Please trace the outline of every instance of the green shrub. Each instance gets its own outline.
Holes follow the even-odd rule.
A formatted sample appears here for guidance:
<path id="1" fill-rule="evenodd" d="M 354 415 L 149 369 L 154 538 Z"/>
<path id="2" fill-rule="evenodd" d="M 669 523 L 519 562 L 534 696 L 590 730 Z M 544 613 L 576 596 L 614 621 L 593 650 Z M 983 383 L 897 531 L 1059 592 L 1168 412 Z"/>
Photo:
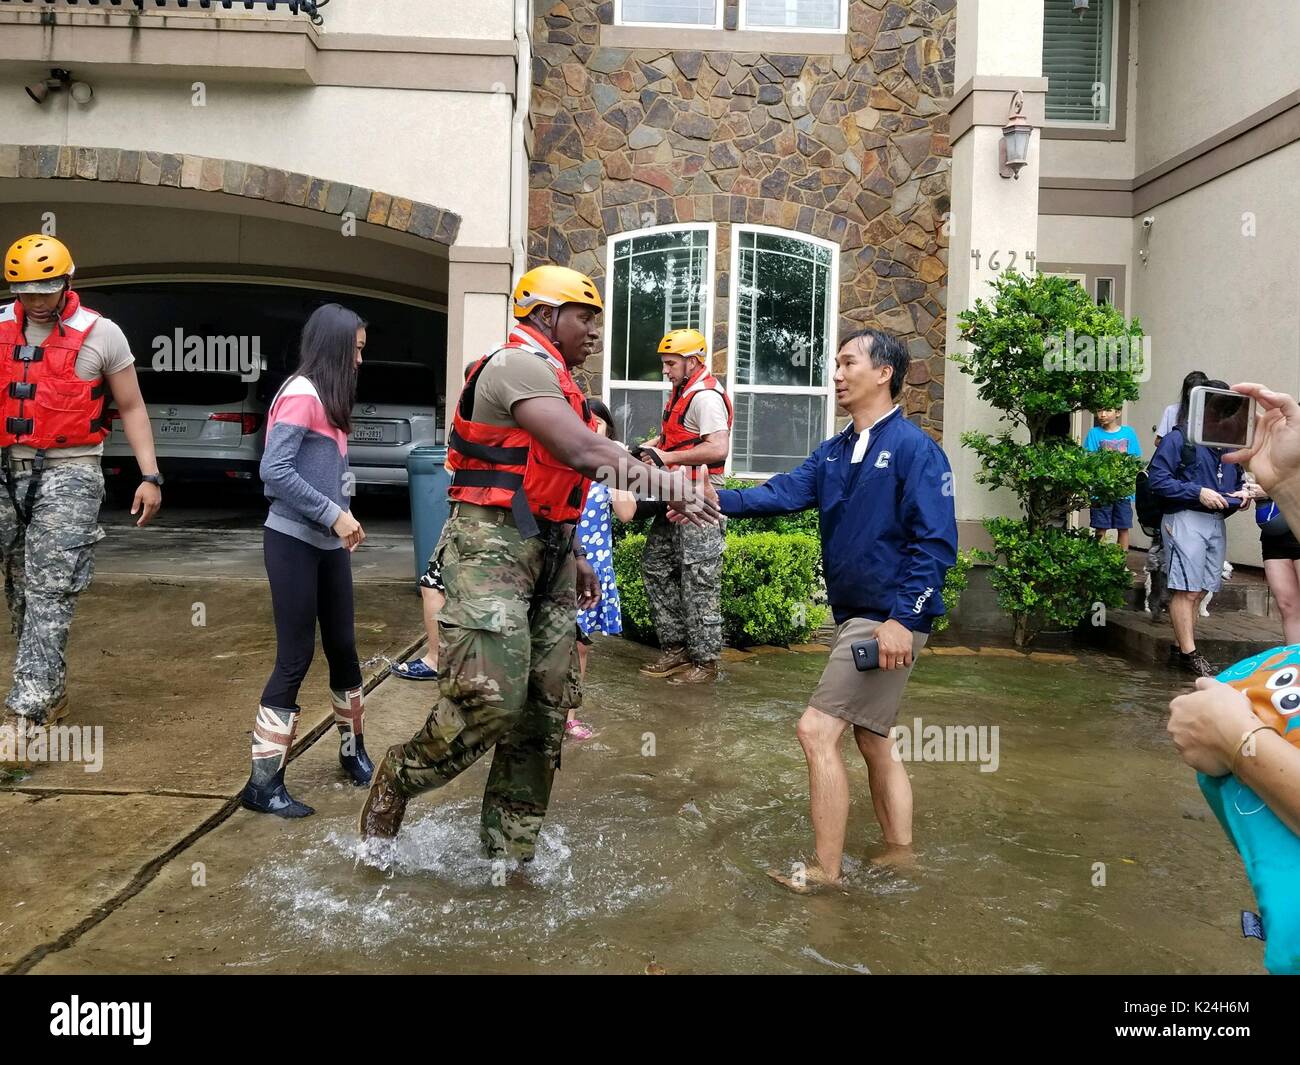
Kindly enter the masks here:
<path id="1" fill-rule="evenodd" d="M 942 632 L 949 626 L 952 612 L 957 606 L 961 595 L 967 587 L 970 573 L 977 559 L 974 551 L 957 551 L 956 564 L 947 571 L 942 592 L 942 598 L 946 613 L 933 621 L 933 632 Z"/>
<path id="2" fill-rule="evenodd" d="M 722 596 L 725 640 L 735 646 L 758 644 L 786 645 L 803 642 L 826 621 L 827 609 L 812 602 L 818 585 L 820 542 L 804 533 L 761 532 L 734 536 L 729 533 L 723 559 Z"/>
<path id="3" fill-rule="evenodd" d="M 625 635 L 642 643 L 656 643 L 655 634 L 641 572 L 641 563 L 646 537 L 643 532 L 631 532 L 616 541 L 613 552 L 613 563 L 620 600 L 622 622 Z"/>
<path id="4" fill-rule="evenodd" d="M 802 533 L 819 538 L 819 515 L 817 507 L 792 515 L 761 517 L 727 518 L 727 536 L 746 535 L 757 532 Z M 648 534 L 651 522 L 649 518 L 626 523 L 615 522 L 614 539 L 616 543 L 624 537 L 639 534 Z M 764 482 L 729 476 L 724 479 L 724 487 L 738 489 L 752 488 Z"/>
<path id="5" fill-rule="evenodd" d="M 727 535 L 746 535 L 759 532 L 800 533 L 819 538 L 819 510 L 815 507 L 790 515 L 728 518 Z M 724 481 L 724 487 L 736 489 L 752 488 L 765 482 L 728 477 Z"/>
<path id="6" fill-rule="evenodd" d="M 1094 501 L 1105 504 L 1131 495 L 1140 463 L 1134 457 L 1112 452 L 1085 453 L 1077 442 L 1052 434 L 1052 421 L 1080 410 L 1116 409 L 1138 397 L 1138 381 L 1144 374 L 1141 326 L 1107 305 L 1096 305 L 1082 287 L 1064 278 L 1007 271 L 994 281 L 994 297 L 958 314 L 960 336 L 969 348 L 952 358 L 973 380 L 980 399 L 994 408 L 1011 428 L 996 435 L 974 432 L 962 433 L 961 443 L 979 455 L 983 468 L 976 481 L 991 488 L 1009 488 L 1019 499 L 1023 519 L 985 519 L 996 549 L 977 553 L 980 560 L 995 565 L 989 577 L 1002 607 L 1012 614 L 1016 645 L 1026 645 L 1043 626 L 1071 628 L 1080 623 L 1094 602 L 1118 608 L 1131 580 L 1119 548 L 1095 542 L 1089 533 L 1065 528 L 1070 513 Z M 1098 350 L 1109 353 L 1100 361 L 1093 357 Z"/>
<path id="7" fill-rule="evenodd" d="M 1126 553 L 1116 544 L 1096 541 L 1090 531 L 1048 527 L 1031 531 L 1024 522 L 999 517 L 984 522 L 994 541 L 994 551 L 974 551 L 981 561 L 995 565 L 989 572 L 990 583 L 998 595 L 998 604 L 1014 618 L 1016 643 L 1021 646 L 1040 629 L 1074 629 L 1098 602 L 1112 608 L 1120 605 L 1134 578 L 1126 563 Z"/>
<path id="8" fill-rule="evenodd" d="M 723 558 L 721 589 L 724 640 L 733 647 L 764 643 L 784 645 L 805 642 L 828 618 L 828 608 L 818 604 L 820 547 L 818 540 L 803 533 L 756 533 L 733 536 L 729 531 Z M 645 535 L 634 533 L 626 535 L 615 545 L 613 560 L 620 596 L 625 634 L 644 643 L 657 642 L 641 574 Z"/>

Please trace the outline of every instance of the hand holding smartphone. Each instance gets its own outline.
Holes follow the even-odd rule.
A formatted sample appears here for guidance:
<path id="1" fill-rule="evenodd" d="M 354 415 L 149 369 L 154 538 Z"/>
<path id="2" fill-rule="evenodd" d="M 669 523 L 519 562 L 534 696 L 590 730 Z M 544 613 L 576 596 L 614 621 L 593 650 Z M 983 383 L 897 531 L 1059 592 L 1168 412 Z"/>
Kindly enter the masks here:
<path id="1" fill-rule="evenodd" d="M 1199 386 L 1192 389 L 1189 395 L 1187 438 L 1191 444 L 1218 448 L 1239 449 L 1251 447 L 1256 419 L 1256 404 L 1253 398 L 1231 390 L 1204 386 Z"/>
<path id="2" fill-rule="evenodd" d="M 879 644 L 876 637 L 853 642 L 850 647 L 855 667 L 859 671 L 867 671 L 879 668 Z"/>

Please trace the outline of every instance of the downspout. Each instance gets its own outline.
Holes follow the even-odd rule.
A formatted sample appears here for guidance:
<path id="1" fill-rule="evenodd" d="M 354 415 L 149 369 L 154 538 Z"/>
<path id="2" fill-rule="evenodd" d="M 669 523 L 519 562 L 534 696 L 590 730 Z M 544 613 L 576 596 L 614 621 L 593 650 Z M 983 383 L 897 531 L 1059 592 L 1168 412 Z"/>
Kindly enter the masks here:
<path id="1" fill-rule="evenodd" d="M 526 269 L 528 163 L 524 131 L 530 108 L 532 55 L 530 35 L 532 19 L 532 0 L 515 0 L 515 38 L 517 53 L 516 87 L 512 125 L 509 240 L 512 253 L 512 285 Z"/>

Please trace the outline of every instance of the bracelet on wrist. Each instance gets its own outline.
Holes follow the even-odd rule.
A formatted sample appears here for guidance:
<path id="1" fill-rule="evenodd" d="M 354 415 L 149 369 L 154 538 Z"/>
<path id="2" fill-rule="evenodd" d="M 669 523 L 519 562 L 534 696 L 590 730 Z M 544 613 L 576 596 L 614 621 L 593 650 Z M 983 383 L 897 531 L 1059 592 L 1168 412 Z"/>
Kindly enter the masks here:
<path id="1" fill-rule="evenodd" d="M 1270 725 L 1265 724 L 1257 727 L 1244 733 L 1237 747 L 1230 764 L 1230 769 L 1234 776 L 1237 772 L 1237 763 L 1246 745 L 1256 733 L 1267 730 L 1276 732 L 1277 730 Z"/>

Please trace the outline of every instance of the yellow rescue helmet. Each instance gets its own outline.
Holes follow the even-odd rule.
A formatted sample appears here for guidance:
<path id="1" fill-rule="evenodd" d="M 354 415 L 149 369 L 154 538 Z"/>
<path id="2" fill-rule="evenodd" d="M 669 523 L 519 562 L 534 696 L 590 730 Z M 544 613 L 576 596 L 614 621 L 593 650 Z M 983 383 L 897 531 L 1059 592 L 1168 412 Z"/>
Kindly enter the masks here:
<path id="1" fill-rule="evenodd" d="M 577 303 L 594 307 L 598 311 L 603 311 L 603 305 L 595 284 L 589 277 L 575 270 L 555 265 L 543 265 L 528 271 L 521 276 L 513 291 L 513 313 L 515 318 L 523 318 L 540 305 L 559 307 L 567 303 Z"/>
<path id="2" fill-rule="evenodd" d="M 703 360 L 707 357 L 707 343 L 703 334 L 696 329 L 678 329 L 667 333 L 660 342 L 658 352 L 660 356 L 670 356 L 696 357 Z"/>
<path id="3" fill-rule="evenodd" d="M 4 257 L 3 275 L 12 293 L 53 292 L 59 291 L 67 279 L 71 279 L 75 268 L 70 252 L 62 242 L 51 236 L 32 234 L 19 239 L 10 246 Z"/>

